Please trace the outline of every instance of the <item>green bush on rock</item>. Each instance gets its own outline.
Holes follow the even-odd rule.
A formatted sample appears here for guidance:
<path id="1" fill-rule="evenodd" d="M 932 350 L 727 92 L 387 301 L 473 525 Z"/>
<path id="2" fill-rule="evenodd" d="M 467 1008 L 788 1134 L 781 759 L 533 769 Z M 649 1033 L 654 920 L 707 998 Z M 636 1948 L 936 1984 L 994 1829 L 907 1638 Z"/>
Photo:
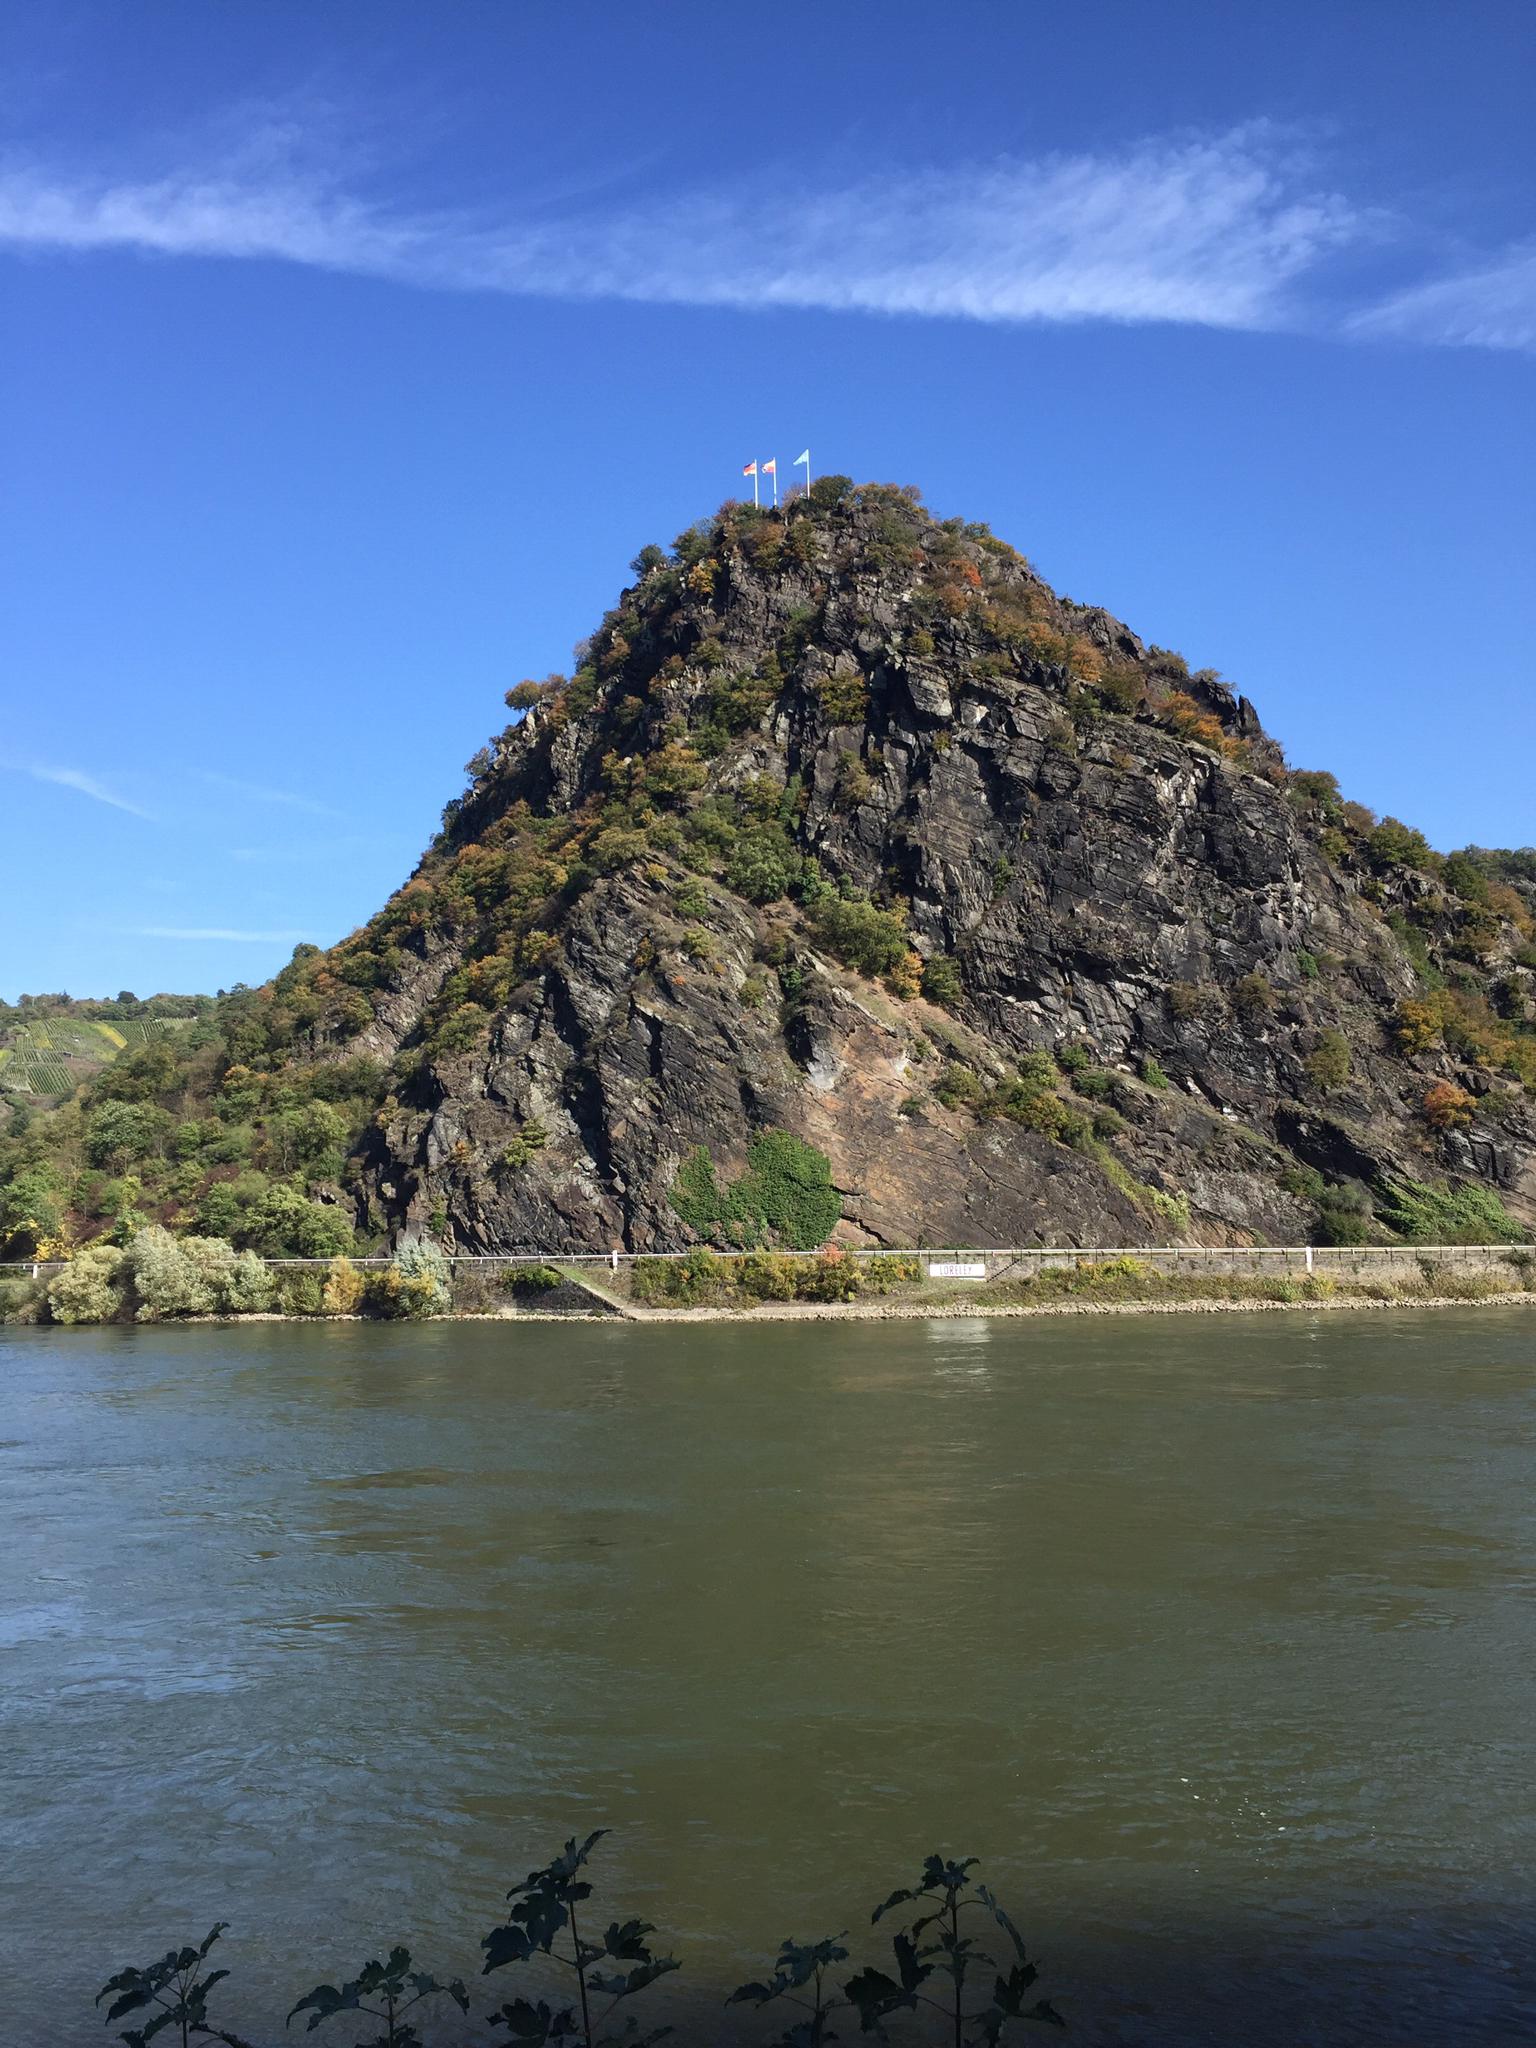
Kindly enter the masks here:
<path id="1" fill-rule="evenodd" d="M 722 1189 L 710 1154 L 701 1146 L 682 1163 L 670 1195 L 674 1209 L 697 1234 L 716 1243 L 749 1246 L 773 1243 L 792 1249 L 810 1250 L 825 1242 L 841 1215 L 841 1197 L 831 1183 L 830 1164 L 825 1154 L 788 1131 L 770 1130 L 758 1133 L 747 1146 L 747 1172 Z"/>

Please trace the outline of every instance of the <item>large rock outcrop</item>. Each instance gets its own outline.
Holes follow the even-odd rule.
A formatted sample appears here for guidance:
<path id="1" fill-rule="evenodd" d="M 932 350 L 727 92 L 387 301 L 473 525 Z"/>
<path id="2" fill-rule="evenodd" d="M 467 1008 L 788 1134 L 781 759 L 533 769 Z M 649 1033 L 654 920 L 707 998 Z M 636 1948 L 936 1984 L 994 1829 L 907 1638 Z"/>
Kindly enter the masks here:
<path id="1" fill-rule="evenodd" d="M 1444 863 L 1402 828 L 1342 803 L 1328 776 L 1290 774 L 1248 702 L 1098 611 L 1065 603 L 985 528 L 932 521 L 907 492 L 833 484 L 776 514 L 738 506 L 637 561 L 637 579 L 584 652 L 575 676 L 511 693 L 524 715 L 471 764 L 471 782 L 414 877 L 368 928 L 293 970 L 308 991 L 310 1057 L 373 1056 L 389 1065 L 388 1092 L 350 1173 L 361 1216 L 397 1237 L 431 1230 L 466 1251 L 680 1247 L 695 1239 L 674 1201 L 679 1169 L 702 1146 L 723 1178 L 741 1169 L 754 1132 L 783 1128 L 825 1153 L 843 1204 L 842 1237 L 897 1245 L 1296 1241 L 1314 1233 L 1407 1234 L 1404 1216 L 1536 1219 L 1531 903 L 1497 866 Z"/>

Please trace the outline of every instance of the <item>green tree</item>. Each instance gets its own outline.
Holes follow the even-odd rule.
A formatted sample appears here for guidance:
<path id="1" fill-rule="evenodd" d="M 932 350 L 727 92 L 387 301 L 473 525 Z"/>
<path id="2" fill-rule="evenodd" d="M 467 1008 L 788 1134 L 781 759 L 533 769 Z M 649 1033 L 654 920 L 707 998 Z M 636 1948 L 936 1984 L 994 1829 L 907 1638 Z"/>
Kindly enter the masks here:
<path id="1" fill-rule="evenodd" d="M 354 1250 L 355 1232 L 348 1216 L 339 1205 L 312 1202 L 297 1188 L 285 1182 L 270 1186 L 245 1221 L 254 1249 L 273 1257 L 285 1256 L 326 1259 Z"/>
<path id="2" fill-rule="evenodd" d="M 146 1158 L 158 1148 L 171 1122 L 164 1111 L 144 1101 L 113 1099 L 105 1101 L 92 1111 L 87 1121 L 84 1143 L 85 1156 L 93 1166 L 120 1171 L 123 1167 Z"/>

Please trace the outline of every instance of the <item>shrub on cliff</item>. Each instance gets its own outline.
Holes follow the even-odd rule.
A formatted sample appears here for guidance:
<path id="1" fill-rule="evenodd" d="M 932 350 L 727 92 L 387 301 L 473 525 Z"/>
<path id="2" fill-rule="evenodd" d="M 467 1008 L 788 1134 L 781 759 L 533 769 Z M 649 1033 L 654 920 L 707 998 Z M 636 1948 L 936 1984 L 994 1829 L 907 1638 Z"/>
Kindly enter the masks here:
<path id="1" fill-rule="evenodd" d="M 814 933 L 841 962 L 872 978 L 888 977 L 905 966 L 910 947 L 904 918 L 895 912 L 880 909 L 863 896 L 842 897 L 831 894 L 808 907 L 808 920 Z"/>
<path id="2" fill-rule="evenodd" d="M 723 877 L 728 888 L 756 904 L 765 904 L 783 898 L 800 885 L 807 867 L 804 859 L 794 847 L 782 825 L 775 822 L 755 826 L 741 833 L 730 850 Z"/>
<path id="3" fill-rule="evenodd" d="M 1433 851 L 1422 833 L 1390 815 L 1370 832 L 1367 844 L 1372 864 L 1380 870 L 1399 865 L 1427 872 L 1438 866 L 1440 859 Z"/>
<path id="4" fill-rule="evenodd" d="M 925 963 L 921 976 L 921 992 L 926 999 L 953 1009 L 963 1000 L 964 990 L 959 965 L 951 956 L 940 955 Z"/>
<path id="5" fill-rule="evenodd" d="M 1475 1107 L 1474 1098 L 1466 1091 L 1448 1081 L 1435 1082 L 1426 1092 L 1421 1102 L 1421 1113 L 1426 1123 L 1436 1130 L 1447 1131 L 1464 1128 L 1472 1122 Z"/>
<path id="6" fill-rule="evenodd" d="M 830 1164 L 824 1153 L 787 1131 L 771 1130 L 758 1133 L 748 1145 L 746 1173 L 722 1189 L 708 1151 L 698 1147 L 681 1165 L 671 1193 L 672 1207 L 695 1232 L 718 1243 L 754 1246 L 768 1240 L 792 1249 L 812 1250 L 825 1241 L 841 1216 L 841 1197 L 831 1183 Z"/>
<path id="7" fill-rule="evenodd" d="M 1378 1193 L 1377 1214 L 1388 1229 L 1411 1242 L 1438 1244 L 1470 1243 L 1477 1244 L 1520 1243 L 1529 1240 L 1529 1233 L 1511 1216 L 1494 1190 L 1471 1182 L 1449 1190 L 1404 1178 L 1387 1180 Z"/>
<path id="8" fill-rule="evenodd" d="M 855 672 L 836 672 L 820 679 L 815 686 L 823 716 L 835 727 L 850 726 L 863 723 L 868 714 L 869 702 L 868 685 L 861 673 Z"/>
<path id="9" fill-rule="evenodd" d="M 1343 1086 L 1349 1078 L 1352 1070 L 1352 1061 L 1349 1042 L 1341 1031 L 1330 1027 L 1320 1032 L 1317 1046 L 1305 1061 L 1306 1070 L 1313 1085 L 1321 1093 L 1328 1094 Z"/>

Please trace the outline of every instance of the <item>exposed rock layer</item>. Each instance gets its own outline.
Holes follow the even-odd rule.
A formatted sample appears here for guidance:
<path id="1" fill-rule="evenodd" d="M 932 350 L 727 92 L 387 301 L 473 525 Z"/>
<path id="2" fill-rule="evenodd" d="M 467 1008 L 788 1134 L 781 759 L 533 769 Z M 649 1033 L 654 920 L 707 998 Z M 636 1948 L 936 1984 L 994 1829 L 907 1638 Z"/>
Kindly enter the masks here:
<path id="1" fill-rule="evenodd" d="M 361 1206 L 396 1235 L 434 1228 L 466 1250 L 678 1248 L 694 1240 L 671 1201 L 680 1164 L 701 1145 L 728 1174 L 763 1127 L 795 1131 L 829 1157 L 849 1239 L 889 1243 L 1132 1245 L 1178 1239 L 1299 1242 L 1317 1229 L 1320 1193 L 1382 1233 L 1395 1186 L 1489 1191 L 1523 1222 L 1536 1218 L 1536 1126 L 1527 1092 L 1466 1043 L 1405 1054 L 1399 1005 L 1460 974 L 1467 1004 L 1519 1034 L 1536 993 L 1519 898 L 1478 923 L 1436 874 L 1391 859 L 1356 813 L 1289 777 L 1247 700 L 1143 643 L 1106 613 L 1067 605 L 983 529 L 933 523 L 898 492 L 869 491 L 776 515 L 734 510 L 651 563 L 605 622 L 572 684 L 527 691 L 533 707 L 483 755 L 416 877 L 374 924 L 331 956 L 340 980 L 373 989 L 318 1035 L 396 1062 L 396 1081 L 356 1173 Z M 1100 1071 L 1082 1095 L 1060 1080 L 1068 1140 L 1010 1114 L 1006 1088 L 1027 1054 L 1060 1050 Z M 887 909 L 918 958 L 859 972 L 818 909 L 830 886 Z M 1463 1089 L 1471 1104 L 1438 1129 L 1422 1106 L 1437 1080 Z M 912 992 L 922 967 L 939 1002 Z"/>

